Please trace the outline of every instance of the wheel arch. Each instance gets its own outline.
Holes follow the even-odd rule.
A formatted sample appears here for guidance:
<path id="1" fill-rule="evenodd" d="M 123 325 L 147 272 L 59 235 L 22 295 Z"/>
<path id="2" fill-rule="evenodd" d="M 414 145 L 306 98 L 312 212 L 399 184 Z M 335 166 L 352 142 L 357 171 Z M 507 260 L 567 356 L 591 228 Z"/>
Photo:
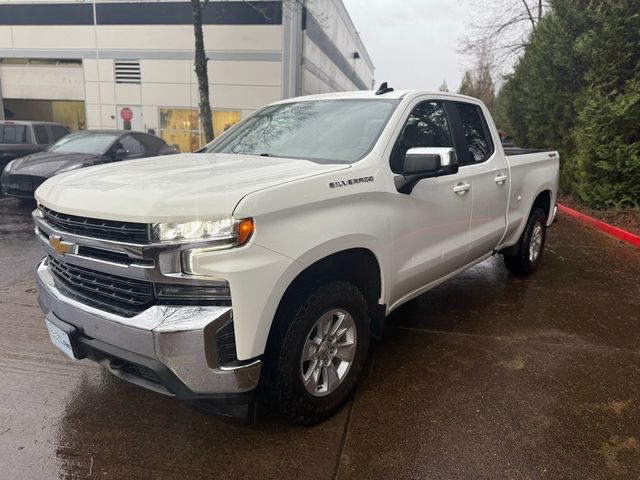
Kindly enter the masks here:
<path id="1" fill-rule="evenodd" d="M 542 208 L 545 213 L 545 216 L 548 222 L 550 217 L 551 211 L 551 206 L 553 194 L 550 189 L 545 189 L 537 194 L 531 207 L 530 212 L 531 212 L 538 207 Z"/>
<path id="2" fill-rule="evenodd" d="M 547 221 L 547 227 L 550 222 L 550 215 L 554 198 L 553 190 L 549 187 L 545 186 L 537 193 L 528 211 L 527 215 L 523 218 L 522 223 L 514 234 L 510 238 L 514 238 L 514 243 L 509 242 L 509 246 L 503 248 L 499 248 L 498 252 L 505 255 L 513 255 L 517 250 L 518 241 L 525 229 L 529 217 L 534 210 L 539 207 L 544 210 Z"/>
<path id="3" fill-rule="evenodd" d="M 367 301 L 372 321 L 372 333 L 377 336 L 381 335 L 382 331 L 386 307 L 378 303 L 383 296 L 383 282 L 381 265 L 377 257 L 372 250 L 362 247 L 355 247 L 342 250 L 332 253 L 317 260 L 304 268 L 289 284 L 280 300 L 269 332 L 265 352 L 268 356 L 277 346 L 277 341 L 286 329 L 287 321 L 291 316 L 296 308 L 310 292 L 321 285 L 333 280 L 343 280 L 352 283 L 361 290 Z"/>

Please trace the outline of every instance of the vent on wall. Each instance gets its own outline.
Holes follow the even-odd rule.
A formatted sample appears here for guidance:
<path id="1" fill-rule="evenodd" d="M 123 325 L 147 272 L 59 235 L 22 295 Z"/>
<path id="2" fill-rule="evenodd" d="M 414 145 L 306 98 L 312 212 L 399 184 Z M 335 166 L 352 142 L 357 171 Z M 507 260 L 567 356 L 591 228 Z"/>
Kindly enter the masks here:
<path id="1" fill-rule="evenodd" d="M 140 60 L 114 60 L 115 82 L 121 84 L 141 84 L 141 79 Z"/>

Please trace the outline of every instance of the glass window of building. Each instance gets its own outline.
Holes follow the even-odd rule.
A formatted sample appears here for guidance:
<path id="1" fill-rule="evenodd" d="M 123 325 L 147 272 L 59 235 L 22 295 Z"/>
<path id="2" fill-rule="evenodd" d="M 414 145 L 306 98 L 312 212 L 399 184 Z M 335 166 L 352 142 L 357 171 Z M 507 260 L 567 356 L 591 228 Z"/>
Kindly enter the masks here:
<path id="1" fill-rule="evenodd" d="M 206 140 L 200 124 L 199 118 L 198 109 L 178 108 L 160 108 L 160 137 L 168 144 L 181 152 L 191 152 L 197 150 L 206 143 Z M 216 137 L 240 121 L 241 116 L 239 111 L 232 111 L 214 110 L 212 114 L 212 120 L 214 132 L 214 136 Z"/>

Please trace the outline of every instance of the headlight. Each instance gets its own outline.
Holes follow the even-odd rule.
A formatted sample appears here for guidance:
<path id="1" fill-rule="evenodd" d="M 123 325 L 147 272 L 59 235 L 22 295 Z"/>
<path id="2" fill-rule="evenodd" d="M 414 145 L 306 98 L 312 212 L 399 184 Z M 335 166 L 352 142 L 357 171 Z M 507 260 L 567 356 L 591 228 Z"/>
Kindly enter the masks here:
<path id="1" fill-rule="evenodd" d="M 210 241 L 219 242 L 221 246 L 238 246 L 247 242 L 251 236 L 254 230 L 254 223 L 252 219 L 247 219 L 237 220 L 231 217 L 215 220 L 198 220 L 189 222 L 177 223 L 160 223 L 152 224 L 152 233 L 154 241 L 164 242 L 209 240 Z"/>
<path id="2" fill-rule="evenodd" d="M 5 166 L 3 171 L 9 173 L 11 170 L 13 166 L 13 165 L 17 160 L 18 159 L 13 159 L 15 160 L 11 160 L 8 164 L 7 162 L 6 166 Z"/>
<path id="3" fill-rule="evenodd" d="M 65 168 L 63 168 L 55 172 L 55 175 L 65 173 L 69 171 L 75 170 L 81 168 L 82 168 L 86 165 L 80 164 L 76 164 Z"/>

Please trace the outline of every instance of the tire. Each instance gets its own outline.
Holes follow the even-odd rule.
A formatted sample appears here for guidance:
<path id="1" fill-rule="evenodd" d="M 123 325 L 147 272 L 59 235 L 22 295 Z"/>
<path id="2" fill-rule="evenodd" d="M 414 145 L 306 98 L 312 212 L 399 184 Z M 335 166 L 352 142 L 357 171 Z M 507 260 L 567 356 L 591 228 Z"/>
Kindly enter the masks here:
<path id="1" fill-rule="evenodd" d="M 513 275 L 528 275 L 533 274 L 540 265 L 544 248 L 546 237 L 546 216 L 544 212 L 541 208 L 535 208 L 530 215 L 526 227 L 516 245 L 516 253 L 513 255 L 504 255 L 504 261 L 507 268 Z"/>
<path id="2" fill-rule="evenodd" d="M 350 283 L 343 281 L 334 281 L 318 287 L 296 309 L 283 334 L 273 362 L 273 382 L 270 392 L 280 413 L 296 424 L 311 425 L 329 417 L 350 397 L 366 360 L 370 339 L 370 318 L 365 298 L 360 290 Z"/>

